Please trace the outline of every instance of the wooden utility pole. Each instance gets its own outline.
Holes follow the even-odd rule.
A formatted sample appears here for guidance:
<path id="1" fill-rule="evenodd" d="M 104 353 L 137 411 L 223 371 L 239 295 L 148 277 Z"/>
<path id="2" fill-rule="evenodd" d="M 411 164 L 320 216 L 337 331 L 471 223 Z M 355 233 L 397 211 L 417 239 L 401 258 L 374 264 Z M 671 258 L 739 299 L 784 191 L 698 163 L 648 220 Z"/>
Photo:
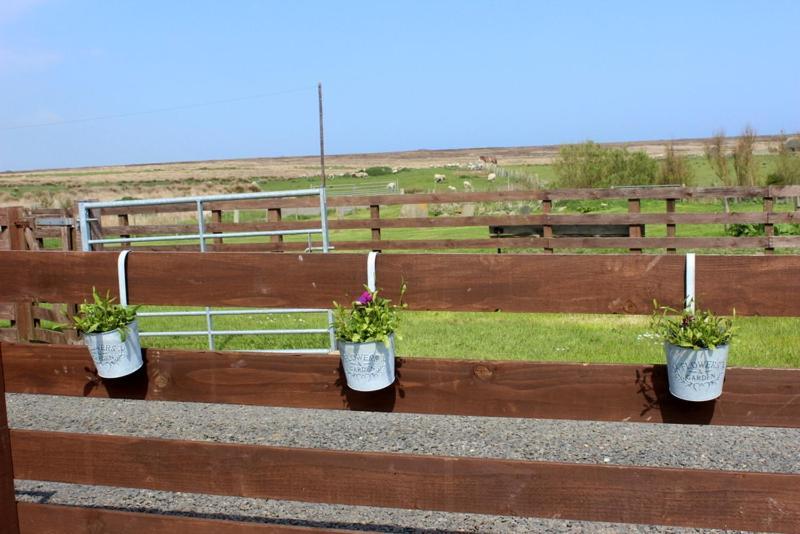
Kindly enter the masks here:
<path id="1" fill-rule="evenodd" d="M 326 187 L 325 157 L 324 154 L 324 138 L 323 115 L 322 85 L 319 81 L 318 86 L 319 119 L 320 152 L 321 177 L 322 183 L 322 187 Z"/>

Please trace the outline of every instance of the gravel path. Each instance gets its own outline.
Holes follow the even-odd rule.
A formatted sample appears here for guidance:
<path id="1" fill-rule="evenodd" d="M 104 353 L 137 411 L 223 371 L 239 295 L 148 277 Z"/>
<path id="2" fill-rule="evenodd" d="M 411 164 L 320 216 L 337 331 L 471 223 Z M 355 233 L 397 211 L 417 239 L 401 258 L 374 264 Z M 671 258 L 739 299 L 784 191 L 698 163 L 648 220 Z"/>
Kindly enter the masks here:
<path id="1" fill-rule="evenodd" d="M 12 428 L 51 430 L 349 450 L 611 464 L 800 473 L 800 429 L 776 429 L 633 424 L 351 412 L 165 402 L 88 399 L 31 395 L 7 395 L 9 416 Z M 155 511 L 241 519 L 277 524 L 295 524 L 387 532 L 564 532 L 708 532 L 701 530 L 477 515 L 316 504 L 71 485 L 18 480 L 17 486 L 20 500 L 98 506 L 141 511 Z"/>

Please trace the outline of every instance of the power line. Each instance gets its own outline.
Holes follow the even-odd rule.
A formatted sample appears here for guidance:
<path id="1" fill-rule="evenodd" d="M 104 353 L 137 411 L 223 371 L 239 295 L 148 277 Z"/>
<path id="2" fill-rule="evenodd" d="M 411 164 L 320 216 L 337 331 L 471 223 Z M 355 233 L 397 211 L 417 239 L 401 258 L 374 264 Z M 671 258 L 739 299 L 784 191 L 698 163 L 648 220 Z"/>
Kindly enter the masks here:
<path id="1" fill-rule="evenodd" d="M 4 127 L 0 127 L 0 131 L 4 131 L 33 128 L 89 122 L 103 120 L 169 112 L 243 101 L 265 98 L 269 97 L 302 92 L 316 89 L 316 87 L 306 87 L 300 88 L 252 95 L 184 105 L 147 110 L 82 118 L 23 125 Z"/>

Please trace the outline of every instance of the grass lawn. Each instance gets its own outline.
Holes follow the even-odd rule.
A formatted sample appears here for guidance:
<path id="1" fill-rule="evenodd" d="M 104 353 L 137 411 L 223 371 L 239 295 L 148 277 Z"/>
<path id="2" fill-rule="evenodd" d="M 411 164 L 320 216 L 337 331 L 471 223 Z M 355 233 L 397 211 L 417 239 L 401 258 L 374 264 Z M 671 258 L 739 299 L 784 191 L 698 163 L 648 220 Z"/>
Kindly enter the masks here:
<path id="1" fill-rule="evenodd" d="M 445 312 L 403 312 L 398 349 L 399 356 L 418 357 L 613 363 L 655 363 L 663 361 L 662 346 L 648 335 L 648 317 L 611 315 Z M 730 364 L 736 366 L 775 367 L 800 367 L 800 318 L 739 317 L 737 321 L 738 333 L 732 344 Z M 274 348 L 322 348 L 327 346 L 327 334 L 274 336 L 217 336 L 216 341 L 218 350 Z M 305 314 L 293 316 L 244 316 L 215 318 L 215 329 L 326 328 L 326 314 Z M 140 318 L 142 330 L 203 330 L 205 323 L 202 317 L 188 318 Z M 175 347 L 201 349 L 207 348 L 205 336 L 189 337 L 145 337 L 142 344 L 149 347 Z"/>

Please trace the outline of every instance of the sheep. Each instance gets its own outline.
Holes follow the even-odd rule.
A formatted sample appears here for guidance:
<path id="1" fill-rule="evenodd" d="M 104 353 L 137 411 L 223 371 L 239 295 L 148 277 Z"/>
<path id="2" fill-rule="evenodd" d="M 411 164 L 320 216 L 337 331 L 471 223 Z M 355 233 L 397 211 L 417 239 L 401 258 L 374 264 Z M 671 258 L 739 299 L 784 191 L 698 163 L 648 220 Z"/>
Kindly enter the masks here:
<path id="1" fill-rule="evenodd" d="M 494 173 L 489 173 L 487 177 L 487 180 L 490 181 L 494 181 L 496 178 L 496 174 Z"/>
<path id="2" fill-rule="evenodd" d="M 464 182 L 463 180 L 463 186 L 465 191 L 473 191 L 473 187 L 470 181 L 465 180 Z"/>
<path id="3" fill-rule="evenodd" d="M 446 181 L 446 175 L 442 174 L 434 174 L 434 182 L 437 183 L 442 183 Z"/>
<path id="4" fill-rule="evenodd" d="M 386 187 L 389 191 L 393 192 L 396 191 L 396 182 L 389 182 Z"/>
<path id="5" fill-rule="evenodd" d="M 368 173 L 367 173 L 363 171 L 359 171 L 359 172 L 354 173 L 353 176 L 359 178 L 365 178 L 369 176 Z"/>
<path id="6" fill-rule="evenodd" d="M 457 188 L 453 186 L 448 185 L 448 190 L 453 191 L 457 191 Z"/>

